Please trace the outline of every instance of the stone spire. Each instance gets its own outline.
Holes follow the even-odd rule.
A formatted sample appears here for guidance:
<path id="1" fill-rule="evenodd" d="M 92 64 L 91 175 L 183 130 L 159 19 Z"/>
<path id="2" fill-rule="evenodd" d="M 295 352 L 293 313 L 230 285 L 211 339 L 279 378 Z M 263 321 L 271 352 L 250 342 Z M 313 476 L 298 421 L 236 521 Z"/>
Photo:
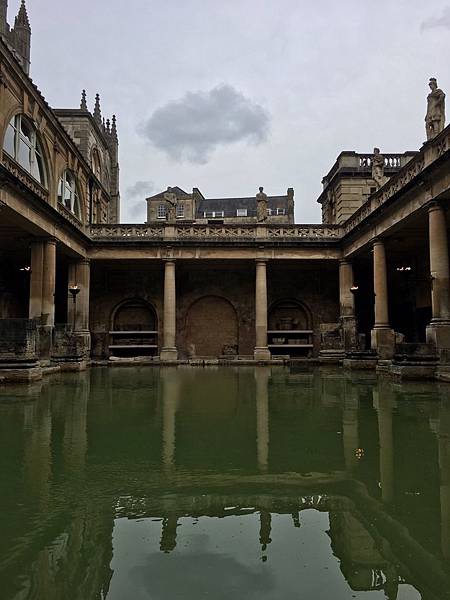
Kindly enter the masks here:
<path id="1" fill-rule="evenodd" d="M 95 106 L 93 115 L 95 120 L 101 128 L 102 122 L 101 110 L 100 103 L 100 97 L 98 93 L 97 92 L 96 97 Z"/>
<path id="2" fill-rule="evenodd" d="M 83 89 L 82 92 L 80 105 L 80 109 L 84 111 L 86 111 L 88 110 L 86 98 L 86 90 Z"/>
<path id="3" fill-rule="evenodd" d="M 118 140 L 117 128 L 116 115 L 112 115 L 112 120 L 111 133 L 113 140 L 117 142 Z"/>
<path id="4" fill-rule="evenodd" d="M 110 121 L 109 117 L 106 121 L 106 132 L 109 136 L 111 134 Z"/>
<path id="5" fill-rule="evenodd" d="M 8 30 L 7 20 L 8 0 L 0 0 L 0 34 L 5 36 Z"/>
<path id="6" fill-rule="evenodd" d="M 25 0 L 22 0 L 18 13 L 15 19 L 15 23 L 11 35 L 12 44 L 16 51 L 18 60 L 21 62 L 22 66 L 27 74 L 29 73 L 31 52 L 31 29 L 26 7 Z"/>
<path id="7" fill-rule="evenodd" d="M 18 26 L 24 28 L 31 32 L 31 28 L 29 20 L 25 3 L 25 0 L 22 0 L 20 8 L 15 20 L 15 30 Z"/>

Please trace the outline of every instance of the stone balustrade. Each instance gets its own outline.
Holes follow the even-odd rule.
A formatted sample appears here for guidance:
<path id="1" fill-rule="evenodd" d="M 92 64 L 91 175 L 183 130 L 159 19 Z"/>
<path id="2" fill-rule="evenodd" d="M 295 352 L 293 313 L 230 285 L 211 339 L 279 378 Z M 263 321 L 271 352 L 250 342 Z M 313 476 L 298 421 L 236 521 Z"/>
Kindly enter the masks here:
<path id="1" fill-rule="evenodd" d="M 335 225 L 290 225 L 254 224 L 244 225 L 240 224 L 218 225 L 186 224 L 174 224 L 166 223 L 155 225 L 112 225 L 91 225 L 90 230 L 90 235 L 93 240 L 104 241 L 140 241 L 148 240 L 161 241 L 165 240 L 178 241 L 190 240 L 195 241 L 253 241 L 270 240 L 277 241 L 281 240 L 290 241 L 300 240 L 313 242 L 318 241 L 338 241 L 342 236 L 342 227 Z"/>
<path id="2" fill-rule="evenodd" d="M 444 154 L 450 151 L 450 128 L 447 128 L 433 140 L 426 143 L 420 151 L 410 158 L 398 172 L 393 174 L 382 188 L 370 196 L 368 200 L 343 224 L 344 235 L 349 233 L 372 213 L 405 188 L 427 168 L 434 162 L 442 158 Z M 432 200 L 431 190 L 429 190 L 430 197 L 426 200 Z"/>

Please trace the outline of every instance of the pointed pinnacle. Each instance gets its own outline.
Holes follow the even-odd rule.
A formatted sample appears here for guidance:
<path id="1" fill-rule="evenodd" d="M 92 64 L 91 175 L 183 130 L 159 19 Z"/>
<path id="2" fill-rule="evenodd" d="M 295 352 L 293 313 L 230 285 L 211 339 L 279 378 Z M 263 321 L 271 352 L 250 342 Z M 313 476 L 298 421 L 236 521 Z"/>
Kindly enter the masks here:
<path id="1" fill-rule="evenodd" d="M 113 137 L 113 138 L 117 140 L 118 137 L 117 132 L 117 128 L 116 115 L 113 115 L 112 118 L 111 134 Z"/>
<path id="2" fill-rule="evenodd" d="M 25 3 L 25 0 L 22 0 L 18 13 L 15 20 L 15 26 L 22 26 L 27 28 L 31 30 L 30 24 L 29 20 Z"/>
<path id="3" fill-rule="evenodd" d="M 96 95 L 95 106 L 93 116 L 96 121 L 100 126 L 102 125 L 102 121 L 100 103 L 100 97 L 98 93 Z"/>
<path id="4" fill-rule="evenodd" d="M 86 96 L 86 90 L 83 89 L 82 92 L 80 105 L 80 109 L 86 111 L 88 110 Z"/>

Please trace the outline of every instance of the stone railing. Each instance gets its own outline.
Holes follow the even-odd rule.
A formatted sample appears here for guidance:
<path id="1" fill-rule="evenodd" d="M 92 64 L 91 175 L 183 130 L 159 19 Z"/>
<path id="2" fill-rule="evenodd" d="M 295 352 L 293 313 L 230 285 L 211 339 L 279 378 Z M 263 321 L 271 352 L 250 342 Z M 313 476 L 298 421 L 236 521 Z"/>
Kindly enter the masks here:
<path id="1" fill-rule="evenodd" d="M 184 224 L 168 224 L 146 225 L 92 225 L 90 229 L 90 235 L 93 240 L 104 241 L 146 241 L 150 240 L 157 241 L 223 241 L 257 241 L 265 240 L 276 241 L 280 240 L 289 241 L 301 240 L 310 241 L 335 241 L 340 239 L 343 233 L 341 226 L 327 225 L 304 225 L 240 224 L 218 225 Z"/>
<path id="2" fill-rule="evenodd" d="M 384 162 L 385 168 L 392 168 L 397 169 L 401 168 L 402 164 L 402 160 L 403 156 L 394 154 L 385 154 L 384 157 Z M 365 155 L 360 154 L 358 155 L 359 161 L 359 168 L 371 168 L 373 160 L 373 154 L 369 154 Z"/>
<path id="3" fill-rule="evenodd" d="M 391 176 L 383 187 L 369 197 L 367 201 L 343 224 L 343 230 L 345 235 L 349 233 L 372 213 L 387 202 L 397 194 L 404 189 L 428 167 L 434 162 L 442 158 L 450 149 L 450 125 L 433 140 L 425 144 L 421 151 L 411 158 L 398 172 Z M 428 192 L 429 198 L 426 200 L 432 200 L 431 188 L 425 186 L 424 190 Z"/>

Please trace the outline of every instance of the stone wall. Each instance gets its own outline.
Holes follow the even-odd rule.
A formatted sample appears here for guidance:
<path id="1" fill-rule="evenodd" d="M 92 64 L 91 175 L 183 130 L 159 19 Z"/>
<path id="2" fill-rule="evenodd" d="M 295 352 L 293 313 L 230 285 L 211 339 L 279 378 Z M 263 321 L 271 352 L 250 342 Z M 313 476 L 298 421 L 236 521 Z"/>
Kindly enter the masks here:
<path id="1" fill-rule="evenodd" d="M 0 319 L 0 362 L 30 362 L 35 361 L 37 357 L 38 339 L 37 323 L 35 320 L 21 319 Z"/>

